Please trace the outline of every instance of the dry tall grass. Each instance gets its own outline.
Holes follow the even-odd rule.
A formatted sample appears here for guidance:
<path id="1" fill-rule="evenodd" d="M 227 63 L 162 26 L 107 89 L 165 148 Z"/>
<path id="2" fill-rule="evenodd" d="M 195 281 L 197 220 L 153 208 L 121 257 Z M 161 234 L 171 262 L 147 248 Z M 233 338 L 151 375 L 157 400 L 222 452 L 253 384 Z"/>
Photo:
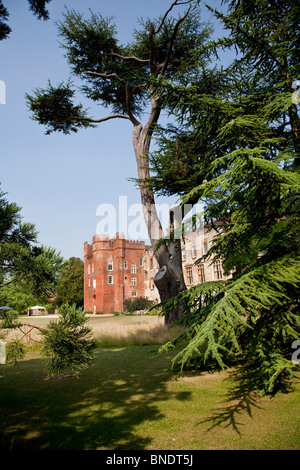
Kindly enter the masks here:
<path id="1" fill-rule="evenodd" d="M 91 328 L 93 337 L 101 347 L 120 347 L 142 345 L 158 345 L 166 343 L 184 331 L 182 328 L 178 327 L 167 328 L 164 324 L 164 319 L 154 316 L 119 316 L 106 317 L 98 315 L 89 318 L 88 324 Z M 51 319 L 46 317 L 30 317 L 20 320 L 28 324 L 23 326 L 22 331 L 18 330 L 9 330 L 6 340 L 18 339 L 23 338 L 27 344 L 32 346 L 41 340 L 42 336 L 38 330 L 28 325 L 30 324 L 45 328 L 49 326 L 50 321 L 57 321 L 58 319 Z"/>
<path id="2" fill-rule="evenodd" d="M 164 344 L 183 332 L 183 328 L 177 327 L 169 328 L 164 325 L 164 321 L 160 319 L 150 322 L 140 322 L 135 324 L 128 322 L 128 326 L 123 320 L 121 323 L 112 320 L 111 322 L 98 323 L 97 327 L 93 327 L 93 333 L 94 337 L 98 342 L 101 347 L 133 346 L 140 345 L 157 345 Z"/>

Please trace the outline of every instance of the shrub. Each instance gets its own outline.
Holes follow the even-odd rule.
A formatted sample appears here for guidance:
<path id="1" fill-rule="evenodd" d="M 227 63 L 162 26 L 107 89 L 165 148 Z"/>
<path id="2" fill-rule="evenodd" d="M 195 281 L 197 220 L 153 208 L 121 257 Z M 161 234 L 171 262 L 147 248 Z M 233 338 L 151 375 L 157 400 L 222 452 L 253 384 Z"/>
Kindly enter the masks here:
<path id="1" fill-rule="evenodd" d="M 146 310 L 152 307 L 153 303 L 152 301 L 143 297 L 136 297 L 138 298 L 130 299 L 126 299 L 124 303 L 124 310 L 127 312 L 131 313 L 142 310 Z"/>
<path id="2" fill-rule="evenodd" d="M 60 317 L 58 322 L 51 321 L 48 329 L 42 331 L 44 339 L 43 355 L 46 363 L 45 367 L 47 375 L 51 376 L 56 375 L 60 375 L 70 370 L 76 377 L 84 369 L 88 367 L 93 357 L 93 352 L 96 346 L 95 342 L 91 337 L 91 329 L 86 326 L 87 319 L 83 310 L 75 305 L 63 304 L 59 309 L 58 313 Z"/>

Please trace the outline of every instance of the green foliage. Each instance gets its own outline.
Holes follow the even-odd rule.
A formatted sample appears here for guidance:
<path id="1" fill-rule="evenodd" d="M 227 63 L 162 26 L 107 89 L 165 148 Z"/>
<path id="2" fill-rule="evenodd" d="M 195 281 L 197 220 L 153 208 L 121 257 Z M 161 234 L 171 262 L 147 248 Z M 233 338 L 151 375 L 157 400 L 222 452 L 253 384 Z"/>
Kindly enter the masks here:
<path id="1" fill-rule="evenodd" d="M 0 40 L 6 39 L 10 33 L 11 32 L 11 28 L 4 22 L 7 21 L 9 15 L 7 9 L 6 9 L 1 0 L 0 5 Z"/>
<path id="2" fill-rule="evenodd" d="M 13 310 L 0 310 L 0 329 L 16 328 L 19 324 L 18 317 L 18 313 Z"/>
<path id="3" fill-rule="evenodd" d="M 184 1 L 174 0 L 163 16 L 152 21 L 148 20 L 139 20 L 139 28 L 134 31 L 132 42 L 123 45 L 118 41 L 116 29 L 111 19 L 91 12 L 88 20 L 81 14 L 74 11 L 66 10 L 63 21 L 59 25 L 59 33 L 63 40 L 62 45 L 65 49 L 67 59 L 73 74 L 82 81 L 81 91 L 91 100 L 109 109 L 113 112 L 100 119 L 92 118 L 85 114 L 81 105 L 76 106 L 73 102 L 74 91 L 64 84 L 54 87 L 49 85 L 48 89 L 37 89 L 33 96 L 27 95 L 28 106 L 33 114 L 33 118 L 46 127 L 46 132 L 59 131 L 66 133 L 109 120 L 119 118 L 129 120 L 133 125 L 133 144 L 139 175 L 147 176 L 149 172 L 148 154 L 153 132 L 157 124 L 164 106 L 162 95 L 156 93 L 153 82 L 157 77 L 166 77 L 174 83 L 188 83 L 198 70 L 200 53 L 194 54 L 195 49 L 200 50 L 210 35 L 212 29 L 200 23 L 199 14 L 197 9 L 198 1 L 190 0 Z M 152 189 L 140 187 L 142 200 L 145 207 L 151 204 L 154 199 Z M 180 16 L 172 18 L 173 12 L 183 4 L 185 11 Z M 185 287 L 183 276 L 181 272 L 181 282 L 172 284 L 176 291 Z M 142 115 L 147 116 L 145 124 L 141 123 Z M 150 211 L 148 207 L 144 212 L 147 219 Z M 150 232 L 150 220 L 145 222 Z M 159 225 L 158 216 L 154 223 Z M 180 264 L 180 257 L 175 260 Z"/>
<path id="4" fill-rule="evenodd" d="M 89 365 L 93 357 L 93 352 L 95 348 L 95 343 L 91 336 L 91 329 L 86 324 L 87 319 L 82 309 L 76 307 L 76 305 L 63 304 L 59 309 L 59 314 L 60 318 L 58 322 L 51 321 L 48 330 L 41 331 L 44 337 L 43 355 L 45 362 L 45 370 L 48 375 L 58 375 L 70 372 L 76 376 Z"/>
<path id="5" fill-rule="evenodd" d="M 135 312 L 139 310 L 143 310 L 151 308 L 153 306 L 153 302 L 143 297 L 136 297 L 138 298 L 134 298 L 126 299 L 124 303 L 124 310 L 127 312 L 131 313 Z"/>
<path id="6" fill-rule="evenodd" d="M 18 318 L 18 313 L 25 310 L 38 300 L 49 301 L 49 297 L 55 293 L 58 279 L 63 262 L 62 257 L 52 248 L 36 245 L 36 232 L 34 226 L 30 224 L 22 224 L 19 207 L 15 204 L 9 203 L 1 191 L 0 196 L 0 269 L 1 286 L 0 293 L 1 303 L 12 307 L 16 310 L 0 310 L 0 328 L 4 338 L 10 328 L 22 328 L 22 324 Z M 54 321 L 50 329 L 43 331 L 45 342 L 46 370 L 51 374 L 62 373 L 67 367 L 76 375 L 87 366 L 91 359 L 94 343 L 89 337 L 90 330 L 85 325 L 86 320 L 82 311 L 74 306 L 64 305 L 60 308 L 61 319 L 57 325 Z M 25 349 L 22 340 L 13 340 L 6 343 L 8 361 L 16 365 L 18 359 L 24 358 Z M 76 264 L 76 259 L 69 263 L 72 270 Z M 78 266 L 82 277 L 82 261 Z M 79 274 L 74 271 L 75 277 Z"/>
<path id="7" fill-rule="evenodd" d="M 80 128 L 90 126 L 90 123 L 86 121 L 82 122 L 81 119 L 86 114 L 81 105 L 75 106 L 72 101 L 75 92 L 71 87 L 71 83 L 62 83 L 55 87 L 49 81 L 47 89 L 35 89 L 35 96 L 26 95 L 28 105 L 33 113 L 33 120 L 35 120 L 46 126 L 47 129 L 46 134 L 56 131 L 68 134 L 71 132 L 77 132 Z"/>
<path id="8" fill-rule="evenodd" d="M 5 287 L 1 288 L 0 293 L 0 301 L 1 305 L 8 305 L 20 314 L 26 312 L 28 308 L 32 306 L 41 304 L 41 300 L 38 300 L 33 294 L 28 292 L 28 289 L 25 281 L 22 280 L 17 283 L 12 283 Z"/>
<path id="9" fill-rule="evenodd" d="M 19 323 L 18 320 L 18 313 L 13 310 L 0 310 L 0 330 L 3 329 L 13 328 L 17 327 Z"/>
<path id="10" fill-rule="evenodd" d="M 42 19 L 45 20 L 49 19 L 49 14 L 46 8 L 46 4 L 52 0 L 27 0 L 28 2 L 30 11 L 40 20 Z M 5 23 L 8 20 L 9 14 L 7 10 L 4 6 L 2 1 L 0 1 L 0 41 L 7 38 L 11 32 L 11 28 Z"/>
<path id="11" fill-rule="evenodd" d="M 23 223 L 22 218 L 20 214 L 21 208 L 14 203 L 9 203 L 5 197 L 5 193 L 0 190 L 0 289 L 14 283 L 26 280 L 28 293 L 34 293 L 35 296 L 49 296 L 53 294 L 58 273 L 63 260 L 56 250 L 52 248 L 41 246 L 37 246 L 37 233 L 33 224 Z"/>
<path id="12" fill-rule="evenodd" d="M 51 2 L 50 1 L 52 0 L 28 0 L 30 11 L 39 19 L 48 20 L 49 18 L 49 13 L 46 9 L 46 4 Z"/>
<path id="13" fill-rule="evenodd" d="M 211 31 L 210 28 L 200 23 L 199 14 L 196 8 L 191 8 L 188 15 L 181 18 L 170 18 L 169 14 L 171 10 L 182 3 L 176 1 L 166 15 L 153 20 L 139 20 L 139 28 L 134 31 L 132 42 L 121 45 L 117 38 L 117 31 L 112 19 L 92 12 L 87 19 L 81 14 L 73 10 L 65 10 L 64 19 L 58 26 L 58 32 L 63 41 L 62 45 L 66 52 L 66 57 L 74 75 L 80 78 L 83 82 L 81 90 L 88 98 L 111 109 L 114 114 L 110 117 L 119 117 L 129 119 L 136 124 L 136 118 L 141 115 L 151 98 L 152 88 L 149 78 L 164 75 L 176 81 L 194 73 L 198 66 L 193 50 L 200 47 L 207 39 Z M 87 127 L 103 120 L 93 119 L 86 115 L 81 105 L 75 106 L 72 101 L 74 94 L 70 84 L 61 84 L 54 88 L 50 83 L 47 89 L 36 89 L 33 96 L 27 95 L 28 105 L 33 114 L 33 119 L 46 126 L 48 134 L 54 131 L 60 131 L 65 133 L 76 132 L 81 127 Z M 186 2 L 188 7 L 197 2 Z"/>
<path id="14" fill-rule="evenodd" d="M 18 361 L 24 358 L 26 350 L 24 343 L 20 340 L 14 339 L 16 340 L 10 340 L 6 345 L 6 353 L 7 363 L 14 366 L 17 366 Z"/>
<path id="15" fill-rule="evenodd" d="M 31 275 L 26 281 L 30 292 L 32 292 L 41 299 L 47 300 L 55 294 L 58 277 L 64 261 L 61 255 L 54 248 L 42 246 L 33 248 L 33 255 L 34 255 Z"/>
<path id="16" fill-rule="evenodd" d="M 56 305 L 60 305 L 64 303 L 68 303 L 71 304 L 75 303 L 77 307 L 83 306 L 83 287 L 84 269 L 84 265 L 83 261 L 79 258 L 72 257 L 67 261 L 64 264 L 59 276 L 56 291 L 58 297 L 54 300 Z"/>
<path id="17" fill-rule="evenodd" d="M 22 223 L 22 218 L 20 214 L 21 208 L 15 203 L 9 203 L 5 196 L 7 194 L 0 190 L 0 218 L 1 222 L 0 227 L 0 243 L 18 243 L 22 245 L 28 247 L 31 243 L 35 242 L 37 237 L 37 233 L 35 228 L 33 224 L 26 223 Z"/>
<path id="18" fill-rule="evenodd" d="M 217 230 L 218 234 L 204 259 L 221 260 L 226 274 L 234 273 L 232 279 L 215 283 L 204 283 L 163 304 L 163 311 L 167 312 L 185 303 L 186 315 L 182 322 L 187 326 L 187 333 L 165 346 L 162 350 L 172 347 L 179 340 L 188 340 L 188 344 L 174 359 L 183 367 L 197 363 L 200 368 L 214 365 L 220 367 L 238 365 L 238 379 L 249 388 L 272 394 L 283 388 L 294 379 L 298 366 L 291 361 L 293 341 L 300 337 L 299 296 L 300 277 L 299 262 L 299 196 L 300 192 L 299 163 L 299 100 L 294 96 L 293 82 L 300 74 L 299 63 L 296 59 L 299 42 L 298 28 L 292 28 L 298 20 L 299 5 L 292 1 L 281 4 L 262 1 L 230 2 L 228 12 L 219 16 L 231 33 L 228 38 L 212 44 L 212 51 L 218 46 L 237 46 L 239 57 L 225 70 L 219 71 L 223 78 L 219 85 L 203 93 L 203 76 L 199 76 L 192 87 L 172 87 L 167 83 L 160 82 L 157 86 L 165 86 L 168 93 L 167 98 L 177 113 L 179 125 L 163 142 L 163 152 L 158 151 L 152 160 L 158 171 L 154 181 L 159 192 L 169 176 L 167 164 L 175 150 L 177 158 L 173 172 L 183 167 L 190 155 L 192 167 L 187 170 L 191 175 L 195 169 L 192 189 L 187 179 L 179 178 L 180 186 L 172 175 L 168 184 L 169 194 L 174 194 L 179 188 L 183 204 L 201 201 L 204 205 L 205 227 Z"/>

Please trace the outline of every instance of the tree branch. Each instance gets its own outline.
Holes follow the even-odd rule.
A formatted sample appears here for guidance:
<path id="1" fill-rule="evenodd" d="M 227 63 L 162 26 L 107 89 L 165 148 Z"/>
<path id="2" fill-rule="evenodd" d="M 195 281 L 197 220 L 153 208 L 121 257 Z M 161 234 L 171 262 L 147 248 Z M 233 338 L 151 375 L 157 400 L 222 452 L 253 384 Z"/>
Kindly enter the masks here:
<path id="1" fill-rule="evenodd" d="M 112 51 L 108 54 L 114 57 L 116 57 L 122 60 L 129 61 L 135 61 L 140 63 L 149 64 L 149 59 L 142 59 L 135 56 L 124 56 L 120 54 L 116 53 Z"/>
<path id="2" fill-rule="evenodd" d="M 135 117 L 132 113 L 130 105 L 130 98 L 131 94 L 129 88 L 129 83 L 127 82 L 125 87 L 126 99 L 126 106 L 128 114 L 128 117 L 135 127 L 140 125 L 140 123 Z"/>
<path id="3" fill-rule="evenodd" d="M 111 78 L 115 78 L 120 81 L 124 81 L 115 73 L 107 74 L 97 72 L 89 71 L 84 71 L 83 73 L 92 75 L 107 79 Z"/>
<path id="4" fill-rule="evenodd" d="M 185 20 L 191 8 L 191 6 L 186 12 L 184 16 L 179 19 L 174 28 L 173 33 L 170 39 L 167 53 L 166 58 L 163 64 L 160 64 L 161 70 L 161 75 L 163 75 L 168 65 L 169 61 L 172 51 L 173 44 L 177 34 L 177 32 L 181 23 Z"/>
<path id="5" fill-rule="evenodd" d="M 156 77 L 157 75 L 157 68 L 154 62 L 154 54 L 153 37 L 155 33 L 154 26 L 152 22 L 150 23 L 149 40 L 149 48 L 150 54 L 149 58 L 150 64 L 150 69 L 153 76 Z"/>
<path id="6" fill-rule="evenodd" d="M 174 7 L 175 6 L 179 5 L 190 4 L 191 2 L 191 0 L 182 1 L 180 2 L 177 0 L 175 0 L 170 7 L 166 12 L 157 30 L 152 32 L 155 34 L 158 34 L 162 27 L 168 15 Z M 189 9 L 190 11 L 190 8 Z"/>
<path id="7" fill-rule="evenodd" d="M 70 119 L 73 120 L 90 122 L 91 123 L 99 123 L 107 121 L 112 119 L 119 118 L 126 119 L 130 120 L 130 117 L 128 115 L 118 114 L 112 114 L 114 115 L 109 115 L 103 118 L 97 119 L 95 119 L 83 116 L 82 117 L 78 116 L 75 116 L 71 115 L 64 121 L 62 122 L 65 122 Z"/>
<path id="8" fill-rule="evenodd" d="M 15 282 L 20 281 L 23 279 L 24 279 L 30 275 L 22 275 L 16 278 L 13 278 L 13 279 L 7 282 L 5 282 L 1 284 L 0 283 L 0 288 L 3 288 Z"/>
<path id="9" fill-rule="evenodd" d="M 33 327 L 31 329 L 35 328 L 39 330 L 40 331 L 50 331 L 52 330 L 48 328 L 44 328 L 34 325 L 33 325 L 29 323 L 20 323 L 18 326 L 20 330 L 24 333 L 21 329 L 20 327 L 25 326 Z"/>

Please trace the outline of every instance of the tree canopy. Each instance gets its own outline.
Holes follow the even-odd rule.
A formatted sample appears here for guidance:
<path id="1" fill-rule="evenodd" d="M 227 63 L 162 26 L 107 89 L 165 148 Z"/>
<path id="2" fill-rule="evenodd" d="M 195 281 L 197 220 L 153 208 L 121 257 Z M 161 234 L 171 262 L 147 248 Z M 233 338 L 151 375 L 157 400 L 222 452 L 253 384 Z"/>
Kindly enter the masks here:
<path id="1" fill-rule="evenodd" d="M 200 53 L 195 55 L 194 50 L 201 51 L 211 32 L 210 26 L 201 24 L 197 0 L 174 0 L 163 15 L 153 20 L 142 18 L 133 33 L 131 42 L 120 44 L 117 38 L 117 31 L 112 19 L 97 13 L 91 13 L 88 19 L 74 11 L 65 10 L 64 21 L 59 23 L 58 31 L 73 75 L 82 81 L 81 92 L 87 97 L 111 111 L 104 117 L 91 117 L 81 104 L 75 104 L 76 93 L 71 81 L 53 86 L 49 80 L 48 87 L 36 89 L 32 95 L 27 94 L 28 106 L 32 113 L 32 118 L 45 126 L 47 135 L 55 131 L 66 134 L 113 119 L 125 119 L 133 125 L 132 136 L 134 155 L 136 159 L 138 177 L 140 181 L 150 176 L 148 156 L 152 137 L 164 106 L 163 95 L 159 94 L 153 85 L 158 78 L 164 77 L 176 84 L 187 84 L 199 68 Z M 154 252 L 161 270 L 154 280 L 162 300 L 175 295 L 186 288 L 182 271 L 179 240 L 173 242 L 172 254 L 162 246 Z M 140 184 L 140 193 L 146 225 L 153 249 L 163 232 L 162 225 L 156 210 L 154 192 L 150 185 Z M 175 16 L 174 11 L 183 4 L 185 10 L 181 15 Z M 181 314 L 179 310 L 173 313 L 174 318 Z M 172 317 L 166 316 L 168 322 Z"/>
<path id="2" fill-rule="evenodd" d="M 55 304 L 57 305 L 66 304 L 64 303 L 74 304 L 78 307 L 83 307 L 83 289 L 84 269 L 84 265 L 83 261 L 79 258 L 71 257 L 69 260 L 65 261 L 59 276 L 56 288 L 56 292 L 57 296 L 55 300 Z"/>
<path id="3" fill-rule="evenodd" d="M 213 52 L 219 47 L 237 47 L 239 56 L 226 70 L 219 71 L 224 78 L 211 89 L 203 89 L 206 73 L 188 87 L 174 87 L 165 81 L 166 96 L 177 113 L 180 126 L 170 134 L 169 140 L 164 137 L 162 151 L 154 156 L 153 162 L 158 170 L 153 179 L 158 191 L 162 191 L 165 181 L 169 192 L 182 194 L 182 203 L 197 200 L 203 202 L 206 227 L 216 230 L 218 234 L 205 258 L 220 259 L 226 273 L 234 272 L 229 281 L 207 282 L 190 289 L 164 304 L 165 312 L 173 309 L 179 301 L 186 307 L 182 321 L 187 327 L 188 344 L 176 358 L 182 366 L 212 364 L 222 367 L 234 364 L 240 369 L 242 382 L 247 384 L 248 390 L 257 389 L 266 393 L 273 393 L 288 384 L 298 369 L 292 360 L 292 344 L 300 335 L 299 300 L 299 198 L 300 188 L 299 165 L 299 95 L 295 93 L 295 82 L 299 74 L 299 32 L 298 27 L 299 5 L 292 0 L 285 2 L 248 1 L 229 1 L 227 14 L 216 13 L 230 31 L 228 37 L 210 45 Z M 194 174 L 191 187 L 189 179 L 176 179 L 176 166 L 183 169 L 189 157 L 192 161 L 187 174 Z M 177 157 L 173 162 L 172 175 L 168 166 L 172 153 Z"/>
<path id="4" fill-rule="evenodd" d="M 33 223 L 22 222 L 21 209 L 17 204 L 9 202 L 6 198 L 6 193 L 0 190 L 0 289 L 14 283 L 26 280 L 27 289 L 35 295 L 50 297 L 55 291 L 55 287 L 57 279 L 63 260 L 59 253 L 53 248 L 38 245 L 37 232 Z"/>
<path id="5" fill-rule="evenodd" d="M 77 375 L 90 364 L 96 344 L 91 337 L 91 330 L 86 324 L 87 320 L 81 307 L 77 307 L 75 301 L 80 304 L 82 300 L 81 291 L 83 263 L 80 259 L 72 258 L 67 262 L 52 248 L 37 245 L 37 232 L 34 225 L 22 222 L 21 209 L 17 204 L 11 203 L 5 198 L 6 194 L 0 191 L 0 299 L 9 309 L 0 310 L 0 338 L 6 338 L 10 329 L 20 329 L 23 333 L 23 338 L 34 328 L 38 329 L 44 338 L 42 350 L 45 358 L 45 370 L 48 375 L 54 375 L 69 372 Z M 55 295 L 58 287 L 61 298 L 58 321 L 50 322 L 46 329 L 30 323 L 30 330 L 24 333 L 23 328 L 28 325 L 19 319 L 19 314 L 33 306 L 31 302 L 38 300 L 49 303 L 49 297 Z M 7 361 L 14 364 L 25 355 L 25 346 L 21 338 L 6 340 Z M 71 298 L 72 302 L 68 303 L 66 298 Z"/>

